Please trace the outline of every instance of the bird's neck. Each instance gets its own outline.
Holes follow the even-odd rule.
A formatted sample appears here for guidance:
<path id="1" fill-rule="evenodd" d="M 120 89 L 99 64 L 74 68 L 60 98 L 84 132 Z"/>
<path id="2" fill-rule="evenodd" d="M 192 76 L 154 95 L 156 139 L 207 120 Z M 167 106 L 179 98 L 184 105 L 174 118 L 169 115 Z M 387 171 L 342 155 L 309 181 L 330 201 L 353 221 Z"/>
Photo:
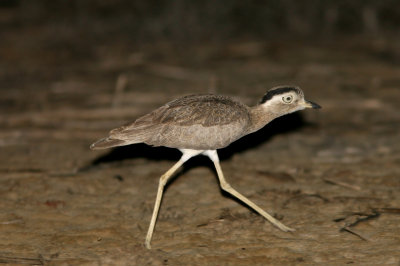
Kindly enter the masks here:
<path id="1" fill-rule="evenodd" d="M 261 105 L 255 105 L 257 106 L 250 107 L 250 115 L 252 122 L 250 127 L 248 131 L 248 134 L 256 131 L 262 128 L 274 119 L 280 116 L 279 114 L 276 114 L 269 111 L 264 107 Z"/>

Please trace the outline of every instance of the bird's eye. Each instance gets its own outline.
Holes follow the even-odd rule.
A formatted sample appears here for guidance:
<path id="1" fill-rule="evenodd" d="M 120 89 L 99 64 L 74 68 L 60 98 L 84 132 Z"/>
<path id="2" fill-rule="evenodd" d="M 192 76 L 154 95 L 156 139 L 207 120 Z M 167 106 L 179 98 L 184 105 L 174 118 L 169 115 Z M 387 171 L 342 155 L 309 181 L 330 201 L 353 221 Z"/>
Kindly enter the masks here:
<path id="1" fill-rule="evenodd" d="M 293 98 L 293 96 L 291 95 L 286 95 L 288 96 L 284 96 L 283 95 L 282 100 L 284 103 L 288 103 L 288 104 L 292 102 Z"/>

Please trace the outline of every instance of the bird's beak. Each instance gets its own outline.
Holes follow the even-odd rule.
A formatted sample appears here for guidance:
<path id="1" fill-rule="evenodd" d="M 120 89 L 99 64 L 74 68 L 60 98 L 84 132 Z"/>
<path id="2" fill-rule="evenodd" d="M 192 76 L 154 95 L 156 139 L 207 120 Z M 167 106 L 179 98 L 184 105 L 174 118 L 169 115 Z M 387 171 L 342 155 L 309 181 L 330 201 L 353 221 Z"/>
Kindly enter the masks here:
<path id="1" fill-rule="evenodd" d="M 321 107 L 321 106 L 313 102 L 306 100 L 305 101 L 303 105 L 306 109 L 307 108 L 320 109 Z"/>

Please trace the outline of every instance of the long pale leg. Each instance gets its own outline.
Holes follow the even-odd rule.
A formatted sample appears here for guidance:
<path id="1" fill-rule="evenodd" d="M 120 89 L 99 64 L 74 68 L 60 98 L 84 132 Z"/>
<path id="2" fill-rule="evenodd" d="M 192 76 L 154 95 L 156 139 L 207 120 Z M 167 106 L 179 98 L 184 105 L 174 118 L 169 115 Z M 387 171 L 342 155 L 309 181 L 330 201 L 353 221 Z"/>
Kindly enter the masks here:
<path id="1" fill-rule="evenodd" d="M 283 231 L 295 231 L 295 229 L 290 228 L 286 226 L 269 214 L 263 210 L 254 203 L 231 187 L 231 186 L 225 179 L 221 168 L 220 165 L 219 159 L 216 150 L 208 150 L 203 153 L 203 154 L 208 156 L 213 162 L 216 169 L 217 173 L 220 183 L 221 188 L 225 191 L 229 193 L 237 198 L 246 204 L 265 218 L 274 225 Z"/>
<path id="2" fill-rule="evenodd" d="M 163 194 L 163 191 L 166 184 L 170 178 L 176 171 L 185 162 L 192 157 L 199 154 L 203 152 L 204 151 L 190 150 L 180 150 L 183 154 L 179 161 L 174 165 L 165 173 L 160 177 L 157 195 L 153 212 L 149 227 L 146 238 L 145 243 L 146 248 L 151 249 L 151 244 L 150 244 L 155 226 Z"/>

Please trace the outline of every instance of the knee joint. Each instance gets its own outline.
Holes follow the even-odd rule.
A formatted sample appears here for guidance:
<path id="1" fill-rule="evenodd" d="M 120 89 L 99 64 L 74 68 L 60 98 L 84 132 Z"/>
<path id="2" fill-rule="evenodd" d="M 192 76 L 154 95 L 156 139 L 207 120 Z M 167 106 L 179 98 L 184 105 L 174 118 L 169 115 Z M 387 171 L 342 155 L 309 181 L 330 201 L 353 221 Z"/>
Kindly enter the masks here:
<path id="1" fill-rule="evenodd" d="M 168 179 L 167 176 L 161 176 L 160 180 L 159 181 L 159 185 L 164 186 L 166 185 Z"/>
<path id="2" fill-rule="evenodd" d="M 232 186 L 231 188 L 230 184 L 224 182 L 222 183 L 221 184 L 221 188 L 226 191 L 228 191 L 232 189 Z"/>

